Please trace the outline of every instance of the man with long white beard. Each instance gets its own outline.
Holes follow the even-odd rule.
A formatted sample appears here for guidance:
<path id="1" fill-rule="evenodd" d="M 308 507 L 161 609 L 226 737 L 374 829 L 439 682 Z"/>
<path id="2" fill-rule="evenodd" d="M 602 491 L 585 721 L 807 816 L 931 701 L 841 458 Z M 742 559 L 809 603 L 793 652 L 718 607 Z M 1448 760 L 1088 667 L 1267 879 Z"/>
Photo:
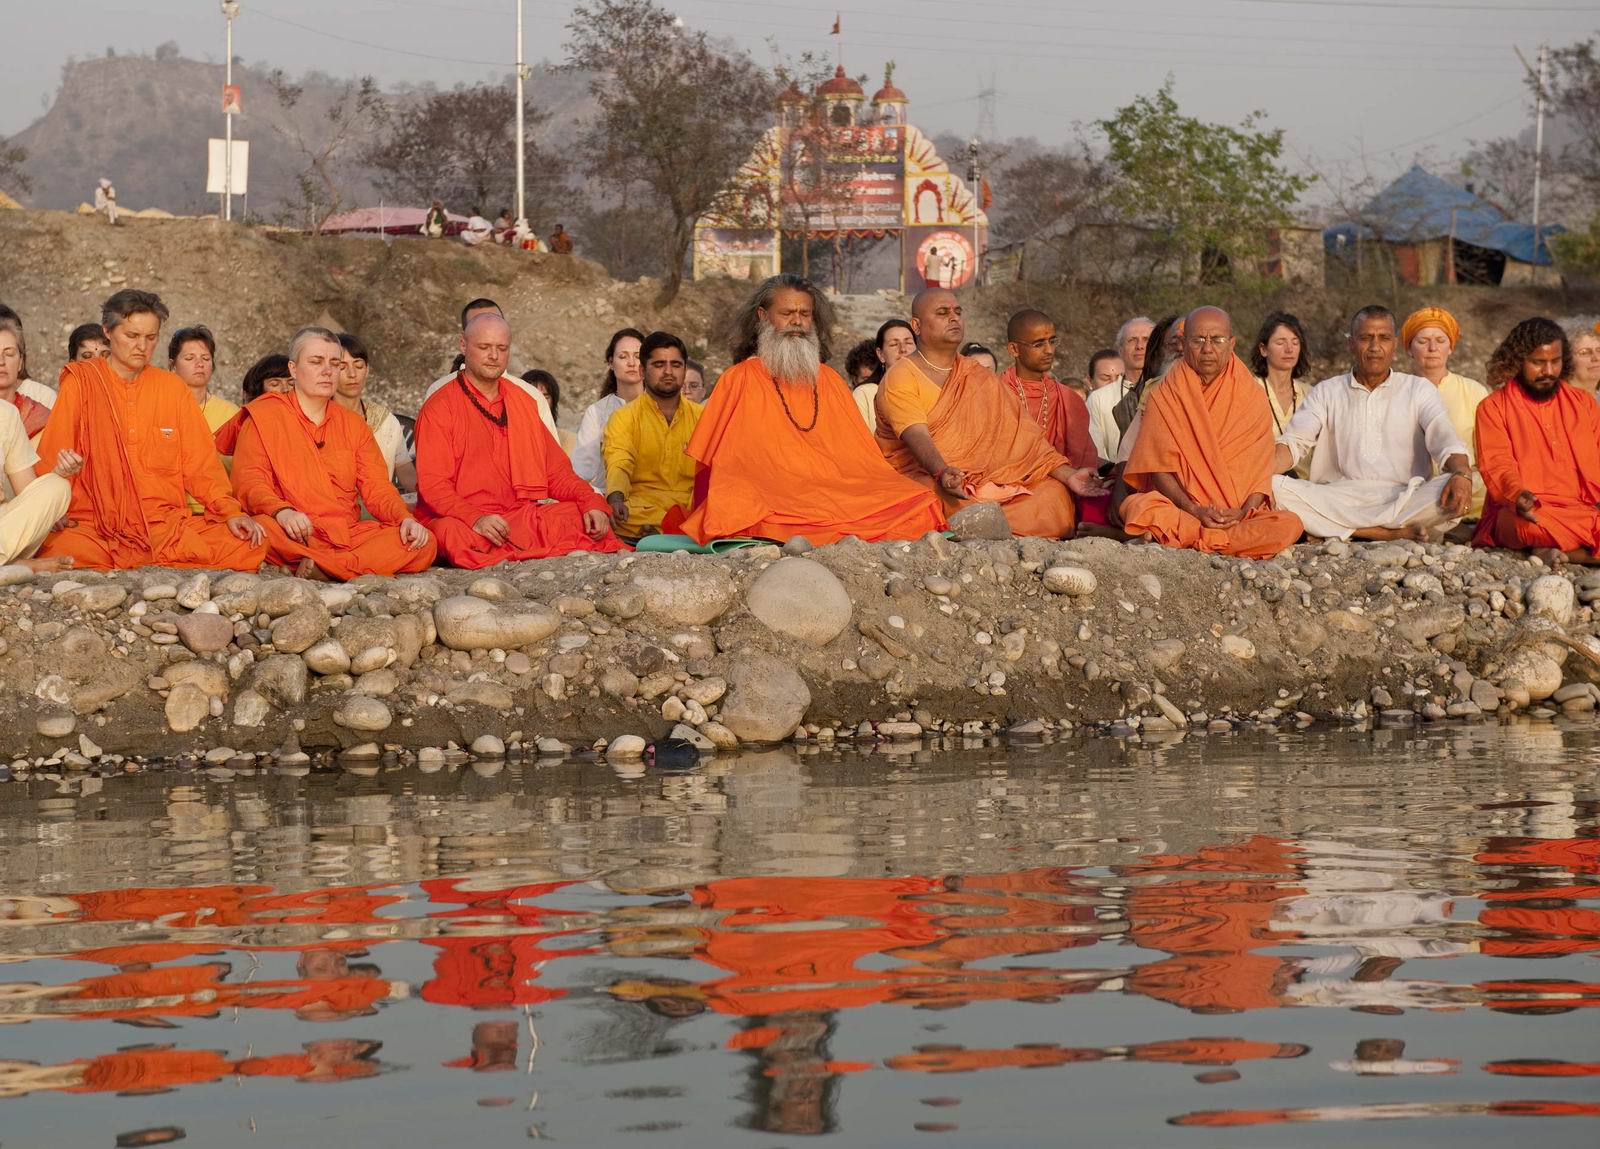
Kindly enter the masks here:
<path id="1" fill-rule="evenodd" d="M 896 472 L 881 455 L 842 378 L 826 364 L 832 332 L 832 311 L 821 291 L 805 279 L 785 274 L 767 279 L 735 319 L 731 368 L 722 374 L 686 450 L 698 462 L 693 509 L 681 529 L 703 546 L 717 538 L 756 537 L 783 542 L 798 536 L 818 546 L 851 536 L 867 541 L 917 538 L 946 524 L 938 495 Z"/>

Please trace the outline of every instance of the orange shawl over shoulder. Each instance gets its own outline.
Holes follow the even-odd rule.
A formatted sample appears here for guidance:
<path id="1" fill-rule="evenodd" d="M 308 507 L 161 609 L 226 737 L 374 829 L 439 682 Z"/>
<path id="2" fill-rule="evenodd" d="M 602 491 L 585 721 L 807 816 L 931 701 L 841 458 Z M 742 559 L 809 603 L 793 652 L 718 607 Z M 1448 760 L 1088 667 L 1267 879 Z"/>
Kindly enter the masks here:
<path id="1" fill-rule="evenodd" d="M 1270 498 L 1274 443 L 1271 413 L 1265 393 L 1236 356 L 1208 388 L 1194 369 L 1181 360 L 1170 369 L 1159 387 L 1150 389 L 1142 427 L 1123 476 L 1131 489 L 1141 492 L 1153 490 L 1152 475 L 1159 473 L 1174 473 L 1190 497 L 1201 503 L 1236 509 L 1253 493 Z"/>
<path id="2" fill-rule="evenodd" d="M 1004 387 L 999 378 L 968 357 L 959 357 L 935 404 L 927 411 L 927 428 L 946 463 L 966 472 L 966 497 L 999 503 L 1020 494 L 1070 462 L 1050 445 L 1038 424 L 1027 414 L 1016 394 Z M 887 409 L 885 391 L 897 392 L 928 377 L 908 357 L 894 364 L 880 387 L 878 441 L 886 458 L 902 473 L 922 480 L 927 475 L 883 413 Z"/>
<path id="3" fill-rule="evenodd" d="M 64 367 L 59 380 L 62 387 L 74 379 L 84 398 L 76 408 L 76 426 L 68 430 L 67 441 L 77 446 L 85 461 L 76 482 L 89 493 L 89 506 L 97 533 L 118 545 L 144 552 L 152 548 L 150 531 L 138 495 L 139 487 L 126 447 L 126 431 L 122 424 L 123 406 L 114 388 L 119 386 L 106 359 L 73 361 Z M 47 464 L 53 468 L 59 445 L 41 443 L 41 448 L 55 446 L 56 450 L 41 450 L 40 474 Z"/>

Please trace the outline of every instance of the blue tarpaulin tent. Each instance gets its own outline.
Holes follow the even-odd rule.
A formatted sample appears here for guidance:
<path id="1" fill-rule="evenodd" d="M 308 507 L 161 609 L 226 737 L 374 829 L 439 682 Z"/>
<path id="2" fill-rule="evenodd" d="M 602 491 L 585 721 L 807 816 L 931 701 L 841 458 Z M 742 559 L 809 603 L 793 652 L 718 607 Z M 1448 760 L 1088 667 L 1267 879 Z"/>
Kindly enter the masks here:
<path id="1" fill-rule="evenodd" d="M 1409 245 L 1448 238 L 1498 253 L 1521 262 L 1548 266 L 1552 262 L 1546 240 L 1564 230 L 1557 225 L 1542 225 L 1536 250 L 1533 224 L 1511 219 L 1500 208 L 1420 168 L 1415 166 L 1375 196 L 1362 211 L 1362 219 L 1337 223 L 1324 230 L 1325 247 L 1332 253 L 1351 249 L 1357 239 Z"/>

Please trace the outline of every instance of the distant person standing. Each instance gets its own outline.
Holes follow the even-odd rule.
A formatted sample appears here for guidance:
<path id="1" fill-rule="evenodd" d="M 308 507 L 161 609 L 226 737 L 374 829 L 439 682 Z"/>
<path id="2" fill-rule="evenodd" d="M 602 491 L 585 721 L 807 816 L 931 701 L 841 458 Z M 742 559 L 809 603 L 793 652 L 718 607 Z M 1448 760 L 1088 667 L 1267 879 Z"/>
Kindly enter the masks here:
<path id="1" fill-rule="evenodd" d="M 559 255 L 571 255 L 573 250 L 573 244 L 569 233 L 565 232 L 564 227 L 561 223 L 557 223 L 554 231 L 549 238 L 549 249 L 551 253 Z"/>
<path id="2" fill-rule="evenodd" d="M 924 273 L 925 287 L 930 288 L 938 288 L 945 285 L 945 277 L 949 264 L 949 258 L 937 247 L 932 247 L 929 251 L 925 262 Z"/>
<path id="3" fill-rule="evenodd" d="M 112 226 L 117 225 L 117 214 L 116 191 L 110 180 L 106 178 L 100 178 L 95 192 L 94 205 L 96 212 L 104 212 Z"/>
<path id="4" fill-rule="evenodd" d="M 443 238 L 447 221 L 447 214 L 441 200 L 434 199 L 425 216 L 423 231 L 428 238 Z"/>

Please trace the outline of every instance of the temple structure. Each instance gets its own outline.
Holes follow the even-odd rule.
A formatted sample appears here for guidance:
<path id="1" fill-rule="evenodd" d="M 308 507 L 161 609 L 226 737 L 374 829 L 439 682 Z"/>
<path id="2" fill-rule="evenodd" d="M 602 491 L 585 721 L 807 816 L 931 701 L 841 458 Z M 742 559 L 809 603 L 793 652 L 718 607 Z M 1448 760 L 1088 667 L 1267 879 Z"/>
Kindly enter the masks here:
<path id="1" fill-rule="evenodd" d="M 930 139 L 908 120 L 908 97 L 893 84 L 893 63 L 887 65 L 883 86 L 868 100 L 861 84 L 840 67 L 809 96 L 793 83 L 778 99 L 777 119 L 720 198 L 717 206 L 697 223 L 693 251 L 693 278 L 721 275 L 753 280 L 802 267 L 783 267 L 784 240 L 833 241 L 836 253 L 843 241 L 894 239 L 899 245 L 899 282 L 875 285 L 915 290 L 933 281 L 955 288 L 970 283 L 986 249 L 988 221 L 983 206 L 963 178 L 951 170 Z"/>

